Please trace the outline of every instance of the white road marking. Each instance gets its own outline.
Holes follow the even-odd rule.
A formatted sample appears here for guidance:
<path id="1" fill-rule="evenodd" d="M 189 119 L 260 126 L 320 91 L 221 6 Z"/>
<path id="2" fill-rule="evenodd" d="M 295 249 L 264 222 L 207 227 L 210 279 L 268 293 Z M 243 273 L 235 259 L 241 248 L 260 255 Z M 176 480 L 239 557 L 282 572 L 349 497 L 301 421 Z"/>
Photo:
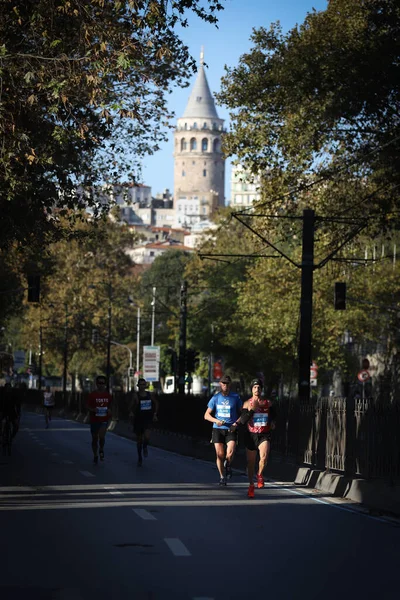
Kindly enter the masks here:
<path id="1" fill-rule="evenodd" d="M 63 462 L 62 460 L 63 464 L 74 464 L 73 461 L 67 460 L 63 460 Z"/>
<path id="2" fill-rule="evenodd" d="M 118 490 L 117 491 L 114 487 L 110 487 L 108 486 L 103 488 L 108 491 L 112 495 L 122 495 L 122 492 Z"/>
<path id="3" fill-rule="evenodd" d="M 191 554 L 184 544 L 177 538 L 164 538 L 164 540 L 170 549 L 172 553 L 176 556 L 191 556 Z"/>
<path id="4" fill-rule="evenodd" d="M 86 477 L 95 477 L 95 475 L 94 474 L 87 471 L 79 471 L 80 473 Z"/>
<path id="5" fill-rule="evenodd" d="M 133 513 L 134 512 L 141 518 L 145 520 L 157 520 L 156 517 L 144 509 L 133 509 Z"/>

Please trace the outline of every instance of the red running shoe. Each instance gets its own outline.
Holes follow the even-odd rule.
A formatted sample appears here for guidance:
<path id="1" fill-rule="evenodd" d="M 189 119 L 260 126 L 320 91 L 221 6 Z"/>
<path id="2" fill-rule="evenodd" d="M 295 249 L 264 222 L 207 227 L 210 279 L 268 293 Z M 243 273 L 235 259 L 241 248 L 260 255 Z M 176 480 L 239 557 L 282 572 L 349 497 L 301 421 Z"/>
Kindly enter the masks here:
<path id="1" fill-rule="evenodd" d="M 260 488 L 264 488 L 264 481 L 263 476 L 258 474 L 257 477 L 257 488 L 262 489 Z"/>
<path id="2" fill-rule="evenodd" d="M 248 490 L 248 498 L 254 498 L 254 484 L 250 484 Z"/>

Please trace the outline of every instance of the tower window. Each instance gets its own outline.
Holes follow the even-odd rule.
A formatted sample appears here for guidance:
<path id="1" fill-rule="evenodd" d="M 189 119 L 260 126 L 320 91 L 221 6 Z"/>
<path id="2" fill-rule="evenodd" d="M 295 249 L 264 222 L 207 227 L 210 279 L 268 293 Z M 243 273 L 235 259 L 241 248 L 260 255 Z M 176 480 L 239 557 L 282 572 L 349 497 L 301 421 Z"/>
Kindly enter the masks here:
<path id="1" fill-rule="evenodd" d="M 193 128 L 196 129 L 197 129 L 197 122 L 194 122 L 193 124 Z"/>
<path id="2" fill-rule="evenodd" d="M 185 174 L 185 172 L 183 169 L 182 171 L 182 175 L 184 178 Z"/>
<path id="3" fill-rule="evenodd" d="M 191 152 L 192 150 L 196 150 L 197 148 L 197 143 L 196 138 L 191 138 L 190 143 L 190 148 Z"/>
<path id="4" fill-rule="evenodd" d="M 182 138 L 181 141 L 181 151 L 183 151 L 187 150 L 187 143 L 185 138 Z"/>
<path id="5" fill-rule="evenodd" d="M 207 124 L 205 121 L 203 124 L 203 129 L 207 129 Z"/>
<path id="6" fill-rule="evenodd" d="M 202 151 L 205 152 L 208 150 L 208 140 L 207 138 L 203 138 L 202 143 Z"/>
<path id="7" fill-rule="evenodd" d="M 218 152 L 220 148 L 220 140 L 217 138 L 215 138 L 213 144 L 213 152 Z"/>
<path id="8" fill-rule="evenodd" d="M 184 129 L 187 130 L 187 123 L 184 124 Z"/>
<path id="9" fill-rule="evenodd" d="M 203 176 L 205 177 L 207 174 L 207 172 L 205 168 L 203 171 Z"/>

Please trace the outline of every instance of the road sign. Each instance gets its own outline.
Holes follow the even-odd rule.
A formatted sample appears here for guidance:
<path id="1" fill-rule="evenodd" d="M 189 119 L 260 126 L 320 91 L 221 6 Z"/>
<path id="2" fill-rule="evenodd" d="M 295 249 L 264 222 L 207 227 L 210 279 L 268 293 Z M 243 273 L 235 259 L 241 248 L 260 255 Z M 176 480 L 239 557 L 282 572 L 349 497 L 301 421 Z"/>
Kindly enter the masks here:
<path id="1" fill-rule="evenodd" d="M 317 379 L 318 374 L 318 370 L 314 368 L 310 368 L 310 379 Z"/>
<path id="2" fill-rule="evenodd" d="M 143 376 L 146 381 L 150 382 L 154 382 L 159 381 L 159 374 L 160 352 L 160 346 L 143 346 Z"/>
<path id="3" fill-rule="evenodd" d="M 317 385 L 317 378 L 313 379 L 310 379 L 310 387 L 316 387 Z"/>
<path id="4" fill-rule="evenodd" d="M 370 379 L 370 374 L 368 370 L 364 369 L 363 369 L 359 371 L 357 376 L 359 381 L 362 382 L 364 382 Z"/>
<path id="5" fill-rule="evenodd" d="M 317 370 L 318 370 L 318 366 L 315 361 L 312 361 L 311 368 Z"/>
<path id="6" fill-rule="evenodd" d="M 25 366 L 25 352 L 23 351 L 15 351 L 14 354 L 14 369 L 17 370 Z"/>

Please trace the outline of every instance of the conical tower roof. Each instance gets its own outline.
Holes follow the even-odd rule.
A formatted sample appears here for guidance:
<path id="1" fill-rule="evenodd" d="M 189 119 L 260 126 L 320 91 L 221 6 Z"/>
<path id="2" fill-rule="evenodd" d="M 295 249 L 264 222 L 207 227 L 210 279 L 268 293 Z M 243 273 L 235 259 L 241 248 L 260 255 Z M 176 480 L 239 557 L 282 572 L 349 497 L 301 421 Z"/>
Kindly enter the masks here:
<path id="1" fill-rule="evenodd" d="M 182 118 L 202 118 L 217 119 L 219 118 L 215 107 L 214 99 L 211 93 L 206 76 L 203 61 L 203 53 L 201 53 L 200 66 L 196 80 L 189 98 L 189 100 Z"/>

